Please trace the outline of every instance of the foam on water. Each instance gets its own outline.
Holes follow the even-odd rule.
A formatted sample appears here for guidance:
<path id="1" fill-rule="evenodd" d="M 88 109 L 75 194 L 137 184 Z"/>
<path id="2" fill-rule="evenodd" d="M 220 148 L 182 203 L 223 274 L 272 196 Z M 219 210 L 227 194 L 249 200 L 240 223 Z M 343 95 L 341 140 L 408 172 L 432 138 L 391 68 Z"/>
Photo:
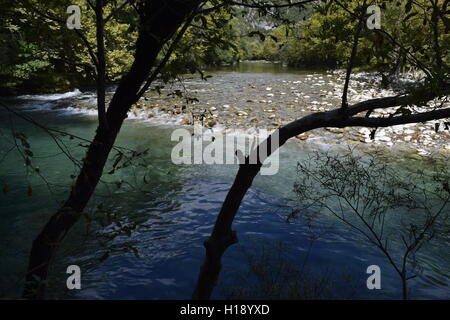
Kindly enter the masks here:
<path id="1" fill-rule="evenodd" d="M 82 94 L 82 92 L 78 89 L 73 89 L 75 90 L 69 92 L 63 93 L 54 94 L 34 95 L 21 95 L 16 98 L 28 100 L 49 101 L 54 101 L 62 99 L 71 98 Z"/>

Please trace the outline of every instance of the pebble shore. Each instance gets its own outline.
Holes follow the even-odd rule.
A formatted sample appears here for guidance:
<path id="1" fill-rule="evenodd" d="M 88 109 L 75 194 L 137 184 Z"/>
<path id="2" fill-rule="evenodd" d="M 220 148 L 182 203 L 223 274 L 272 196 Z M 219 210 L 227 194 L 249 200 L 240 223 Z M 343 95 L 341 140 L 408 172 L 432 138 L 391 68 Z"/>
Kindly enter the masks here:
<path id="1" fill-rule="evenodd" d="M 264 79 L 256 81 L 250 76 L 237 83 L 227 84 L 228 88 L 222 89 L 219 82 L 203 84 L 199 81 L 187 81 L 184 97 L 169 96 L 170 88 L 160 94 L 150 90 L 130 110 L 127 118 L 159 124 L 192 126 L 197 123 L 213 131 L 229 132 L 239 130 L 249 131 L 264 128 L 270 131 L 309 114 L 334 109 L 340 106 L 345 74 L 343 70 L 313 73 L 295 77 L 280 77 L 279 81 Z M 411 157 L 416 158 L 436 152 L 450 153 L 450 131 L 443 120 L 424 123 L 402 125 L 377 129 L 373 140 L 371 136 L 371 130 L 367 128 L 327 128 L 314 130 L 296 137 L 299 142 L 305 142 L 335 144 L 362 144 L 391 147 L 396 147 L 413 151 Z M 397 89 L 402 88 L 414 82 L 417 76 L 410 74 L 403 76 L 397 84 L 398 88 L 381 89 L 381 77 L 371 73 L 358 72 L 352 75 L 348 95 L 349 105 L 370 99 L 398 95 Z M 79 111 L 95 113 L 95 98 L 87 97 L 83 99 L 71 99 L 69 105 L 64 102 L 64 107 Z M 396 108 L 374 110 L 371 117 L 386 117 L 395 112 Z M 438 101 L 431 101 L 426 108 L 432 109 L 437 106 Z M 186 104 L 186 96 L 194 97 L 199 100 Z M 444 102 L 443 107 L 450 107 L 450 102 Z"/>

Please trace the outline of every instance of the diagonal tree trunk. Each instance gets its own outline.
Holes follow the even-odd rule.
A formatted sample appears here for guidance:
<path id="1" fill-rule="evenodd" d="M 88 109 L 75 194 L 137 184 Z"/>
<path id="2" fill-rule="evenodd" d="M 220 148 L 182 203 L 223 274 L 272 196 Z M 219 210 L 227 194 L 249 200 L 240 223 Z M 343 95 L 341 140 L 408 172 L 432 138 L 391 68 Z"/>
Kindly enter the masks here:
<path id="1" fill-rule="evenodd" d="M 92 195 L 99 181 L 110 152 L 129 109 L 139 98 L 139 92 L 143 84 L 147 80 L 152 69 L 155 65 L 157 57 L 164 44 L 170 39 L 182 24 L 196 9 L 200 1 L 196 0 L 172 0 L 170 1 L 143 1 L 140 8 L 140 28 L 136 46 L 134 61 L 129 71 L 122 79 L 111 101 L 105 116 L 107 127 L 100 122 L 95 136 L 88 150 L 78 177 L 69 197 L 65 203 L 50 219 L 33 243 L 30 255 L 23 295 L 27 299 L 40 299 L 44 298 L 49 265 L 59 245 L 69 230 L 77 221 Z"/>
<path id="2" fill-rule="evenodd" d="M 415 123 L 446 118 L 450 117 L 450 107 L 411 115 L 386 118 L 380 118 L 358 117 L 357 114 L 380 108 L 387 108 L 420 102 L 414 95 L 399 96 L 368 100 L 343 109 L 342 108 L 329 111 L 312 114 L 290 123 L 280 128 L 277 134 L 279 141 L 275 143 L 275 148 L 271 147 L 273 134 L 260 144 L 257 149 L 251 151 L 259 155 L 259 148 L 264 145 L 268 156 L 285 143 L 290 138 L 311 130 L 326 127 L 342 127 L 360 126 L 376 128 L 409 123 Z M 240 165 L 237 175 L 223 203 L 210 237 L 205 242 L 205 258 L 199 274 L 197 282 L 192 298 L 200 300 L 209 299 L 218 279 L 220 273 L 222 256 L 228 247 L 237 242 L 236 232 L 232 230 L 232 224 L 246 193 L 251 186 L 255 177 L 259 173 L 262 163 L 254 164 L 248 164 L 250 159 L 259 159 L 251 155 L 246 158 L 246 164 Z M 424 101 L 450 94 L 450 84 L 448 84 L 437 92 L 431 92 L 420 98 Z"/>

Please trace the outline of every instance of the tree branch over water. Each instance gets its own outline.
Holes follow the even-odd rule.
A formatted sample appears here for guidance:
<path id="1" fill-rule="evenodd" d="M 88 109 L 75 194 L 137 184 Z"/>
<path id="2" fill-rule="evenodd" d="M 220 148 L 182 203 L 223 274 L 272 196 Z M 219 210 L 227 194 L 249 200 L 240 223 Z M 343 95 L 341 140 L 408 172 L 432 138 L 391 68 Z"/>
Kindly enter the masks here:
<path id="1" fill-rule="evenodd" d="M 364 5 L 360 8 L 361 12 L 358 19 L 358 23 L 355 31 L 353 45 L 351 55 L 348 64 L 346 72 L 346 76 L 343 90 L 342 103 L 342 107 L 343 109 L 347 108 L 348 104 L 348 88 L 350 80 L 351 74 L 354 64 L 358 49 L 359 39 L 364 21 L 366 6 L 364 1 Z"/>
<path id="2" fill-rule="evenodd" d="M 90 144 L 80 172 L 68 198 L 59 210 L 53 215 L 33 242 L 30 254 L 23 297 L 29 299 L 42 299 L 45 293 L 48 270 L 51 260 L 60 244 L 70 229 L 79 219 L 84 209 L 91 198 L 101 178 L 107 160 L 129 110 L 136 101 L 136 96 L 150 76 L 153 67 L 157 66 L 157 59 L 160 52 L 177 31 L 198 8 L 203 1 L 197 0 L 172 0 L 169 7 L 167 2 L 151 1 L 141 2 L 137 8 L 140 16 L 139 34 L 137 38 L 133 64 L 127 74 L 123 76 L 105 114 L 108 125 L 107 130 L 100 122 L 92 143 Z M 97 19 L 101 17 L 97 14 Z"/>
<path id="3" fill-rule="evenodd" d="M 403 115 L 387 118 L 351 117 L 362 112 L 378 109 L 383 109 L 401 106 L 419 100 L 413 94 L 368 100 L 348 107 L 345 113 L 339 108 L 330 111 L 311 114 L 281 127 L 276 133 L 279 138 L 274 149 L 272 145 L 273 134 L 260 144 L 246 159 L 245 164 L 240 165 L 237 175 L 224 201 L 215 223 L 213 231 L 209 239 L 205 241 L 206 255 L 193 296 L 194 299 L 209 299 L 220 272 L 222 256 L 228 247 L 237 242 L 237 235 L 232 229 L 232 224 L 247 191 L 251 186 L 254 179 L 260 170 L 262 163 L 250 164 L 249 159 L 258 159 L 259 149 L 264 148 L 269 156 L 278 148 L 285 144 L 287 140 L 298 135 L 315 129 L 327 127 L 337 127 L 341 128 L 355 126 L 382 127 L 450 118 L 450 108 L 435 110 L 408 115 Z M 434 99 L 432 98 L 442 97 L 450 93 L 450 86 L 447 86 L 437 93 L 429 93 L 419 101 Z"/>

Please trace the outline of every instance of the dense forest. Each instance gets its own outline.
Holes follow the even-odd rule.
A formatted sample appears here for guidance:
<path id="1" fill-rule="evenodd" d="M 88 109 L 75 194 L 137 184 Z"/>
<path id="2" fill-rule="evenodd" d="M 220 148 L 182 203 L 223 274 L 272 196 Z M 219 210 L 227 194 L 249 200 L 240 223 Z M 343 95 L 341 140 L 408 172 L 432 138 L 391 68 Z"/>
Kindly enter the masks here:
<path id="1" fill-rule="evenodd" d="M 257 9 L 222 9 L 199 21 L 200 26 L 189 29 L 166 68 L 167 77 L 182 72 L 195 72 L 211 66 L 233 64 L 243 60 L 264 60 L 275 61 L 292 66 L 312 69 L 345 68 L 351 49 L 355 19 L 346 12 L 346 8 L 325 6 L 314 11 L 310 5 L 307 9 L 289 8 L 283 9 L 274 16 L 265 14 Z M 36 10 L 38 1 L 26 1 L 4 0 L 1 16 L 1 33 L 2 53 L 0 58 L 2 93 L 66 90 L 80 86 L 89 86 L 95 83 L 90 65 L 88 49 L 73 31 L 56 21 L 46 21 Z M 415 1 L 414 7 L 409 0 L 381 2 L 383 25 L 388 35 L 363 30 L 355 63 L 356 68 L 383 72 L 387 75 L 413 68 L 398 44 L 415 53 L 416 58 L 424 64 L 432 64 L 434 47 L 429 40 L 434 34 L 434 26 L 428 13 L 432 8 L 427 1 Z M 106 66 L 109 84 L 116 82 L 130 68 L 134 51 L 133 46 L 137 36 L 137 21 L 132 7 L 124 7 L 105 27 Z M 93 18 L 94 13 L 86 2 L 80 0 L 69 3 L 80 6 L 83 16 L 83 28 L 87 42 L 95 46 L 95 26 Z M 448 51 L 450 44 L 449 26 L 449 19 L 443 11 L 437 25 L 442 52 Z M 65 18 L 62 2 L 55 1 L 46 8 L 49 15 Z M 353 10 L 358 5 L 358 1 L 346 1 L 349 10 Z M 105 7 L 105 14 L 109 14 L 116 2 L 110 0 L 110 5 Z M 448 64 L 449 56 L 443 56 L 444 62 Z"/>

